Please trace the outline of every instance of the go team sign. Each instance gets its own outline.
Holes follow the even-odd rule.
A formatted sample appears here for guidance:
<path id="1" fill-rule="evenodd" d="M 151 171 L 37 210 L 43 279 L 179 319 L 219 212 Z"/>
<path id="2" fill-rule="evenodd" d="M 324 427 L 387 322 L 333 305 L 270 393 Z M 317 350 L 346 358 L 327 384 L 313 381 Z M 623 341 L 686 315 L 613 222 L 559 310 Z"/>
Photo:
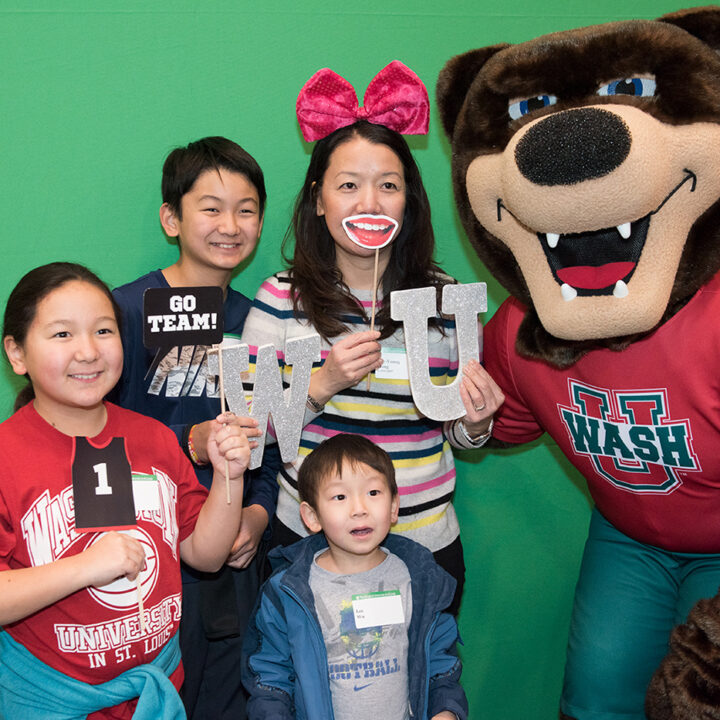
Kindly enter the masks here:
<path id="1" fill-rule="evenodd" d="M 199 344 L 210 345 L 221 343 L 223 336 L 223 297 L 221 287 L 156 288 L 147 289 L 144 294 L 144 326 L 143 339 L 145 347 L 168 347 Z"/>

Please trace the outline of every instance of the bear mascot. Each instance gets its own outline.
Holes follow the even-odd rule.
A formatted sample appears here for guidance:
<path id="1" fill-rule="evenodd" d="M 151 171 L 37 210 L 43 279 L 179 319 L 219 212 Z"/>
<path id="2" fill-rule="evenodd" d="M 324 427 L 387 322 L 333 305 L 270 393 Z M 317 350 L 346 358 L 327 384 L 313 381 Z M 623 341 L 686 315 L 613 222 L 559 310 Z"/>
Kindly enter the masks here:
<path id="1" fill-rule="evenodd" d="M 506 395 L 505 403 L 496 415 L 492 438 L 503 443 L 526 443 L 547 432 L 587 480 L 594 506 L 573 607 L 560 717 L 599 720 L 643 720 L 647 685 L 666 653 L 671 632 L 700 598 L 714 596 L 720 584 L 720 54 L 720 6 L 683 10 L 652 21 L 624 21 L 551 34 L 517 45 L 502 44 L 470 51 L 449 60 L 439 76 L 437 94 L 442 123 L 451 143 L 453 186 L 461 220 L 476 253 L 510 294 L 484 330 L 484 365 Z M 686 695 L 697 691 L 671 670 L 653 705 L 667 705 L 668 685 L 678 682 Z M 720 683 L 706 688 L 720 707 Z M 707 646 L 708 634 L 694 633 Z"/>

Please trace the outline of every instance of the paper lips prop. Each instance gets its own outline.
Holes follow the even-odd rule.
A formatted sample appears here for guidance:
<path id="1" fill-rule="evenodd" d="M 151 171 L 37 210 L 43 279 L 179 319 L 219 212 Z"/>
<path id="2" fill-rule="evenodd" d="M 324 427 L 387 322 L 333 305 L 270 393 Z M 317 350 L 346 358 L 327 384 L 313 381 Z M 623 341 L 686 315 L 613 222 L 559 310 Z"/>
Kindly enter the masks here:
<path id="1" fill-rule="evenodd" d="M 386 246 L 392 241 L 399 226 L 398 221 L 388 216 L 382 215 L 370 215 L 362 214 L 344 218 L 342 223 L 348 237 L 358 246 L 370 249 L 379 249 Z"/>

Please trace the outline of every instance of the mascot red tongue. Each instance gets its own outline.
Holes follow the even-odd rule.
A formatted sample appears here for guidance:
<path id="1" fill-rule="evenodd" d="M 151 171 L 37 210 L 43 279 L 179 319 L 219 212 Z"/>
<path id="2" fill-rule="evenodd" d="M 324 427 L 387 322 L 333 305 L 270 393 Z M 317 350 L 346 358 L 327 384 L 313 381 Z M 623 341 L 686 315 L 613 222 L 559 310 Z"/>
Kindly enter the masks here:
<path id="1" fill-rule="evenodd" d="M 460 217 L 477 255 L 511 294 L 485 329 L 485 364 L 507 397 L 496 417 L 493 438 L 506 443 L 527 443 L 547 431 L 588 482 L 595 505 L 573 613 L 561 707 L 563 717 L 598 720 L 643 718 L 646 687 L 666 651 L 671 628 L 701 596 L 714 596 L 720 583 L 720 104 L 720 6 L 684 10 L 653 21 L 620 22 L 551 34 L 517 45 L 494 45 L 451 58 L 441 73 L 437 93 L 441 117 L 452 146 L 453 185 Z M 677 708 L 689 702 L 719 705 L 720 662 L 713 682 L 693 686 L 689 676 L 669 672 L 648 698 L 648 718 L 720 717 L 716 714 L 680 714 Z"/>
<path id="2" fill-rule="evenodd" d="M 599 266 L 585 266 L 581 265 L 559 269 L 556 274 L 563 284 L 568 284 L 572 287 L 599 290 L 611 286 L 615 288 L 614 294 L 616 294 L 618 282 L 624 282 L 623 278 L 628 278 L 635 267 L 635 262 L 615 262 L 613 263 L 606 263 Z"/>

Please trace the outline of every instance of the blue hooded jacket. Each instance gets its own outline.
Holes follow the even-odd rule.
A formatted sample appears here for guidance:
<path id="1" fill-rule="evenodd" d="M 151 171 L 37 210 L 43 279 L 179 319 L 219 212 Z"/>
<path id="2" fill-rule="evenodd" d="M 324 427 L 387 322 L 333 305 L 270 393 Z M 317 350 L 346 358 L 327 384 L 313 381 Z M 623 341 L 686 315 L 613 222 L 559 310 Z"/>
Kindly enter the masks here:
<path id="1" fill-rule="evenodd" d="M 334 720 L 326 650 L 309 583 L 309 573 L 315 554 L 328 545 L 321 532 L 285 548 L 277 548 L 270 556 L 281 565 L 263 587 L 254 613 L 246 632 L 244 644 L 243 681 L 251 697 L 247 707 L 250 720 Z M 442 611 L 452 602 L 455 580 L 437 565 L 429 550 L 406 538 L 390 534 L 382 544 L 385 548 L 399 557 L 406 565 L 410 574 L 412 591 L 412 615 L 408 633 L 409 644 L 408 653 L 409 695 L 411 717 L 426 720 L 443 710 L 449 710 L 462 720 L 466 720 L 468 712 L 467 700 L 460 684 L 461 664 L 456 654 L 458 635 L 455 619 Z"/>

